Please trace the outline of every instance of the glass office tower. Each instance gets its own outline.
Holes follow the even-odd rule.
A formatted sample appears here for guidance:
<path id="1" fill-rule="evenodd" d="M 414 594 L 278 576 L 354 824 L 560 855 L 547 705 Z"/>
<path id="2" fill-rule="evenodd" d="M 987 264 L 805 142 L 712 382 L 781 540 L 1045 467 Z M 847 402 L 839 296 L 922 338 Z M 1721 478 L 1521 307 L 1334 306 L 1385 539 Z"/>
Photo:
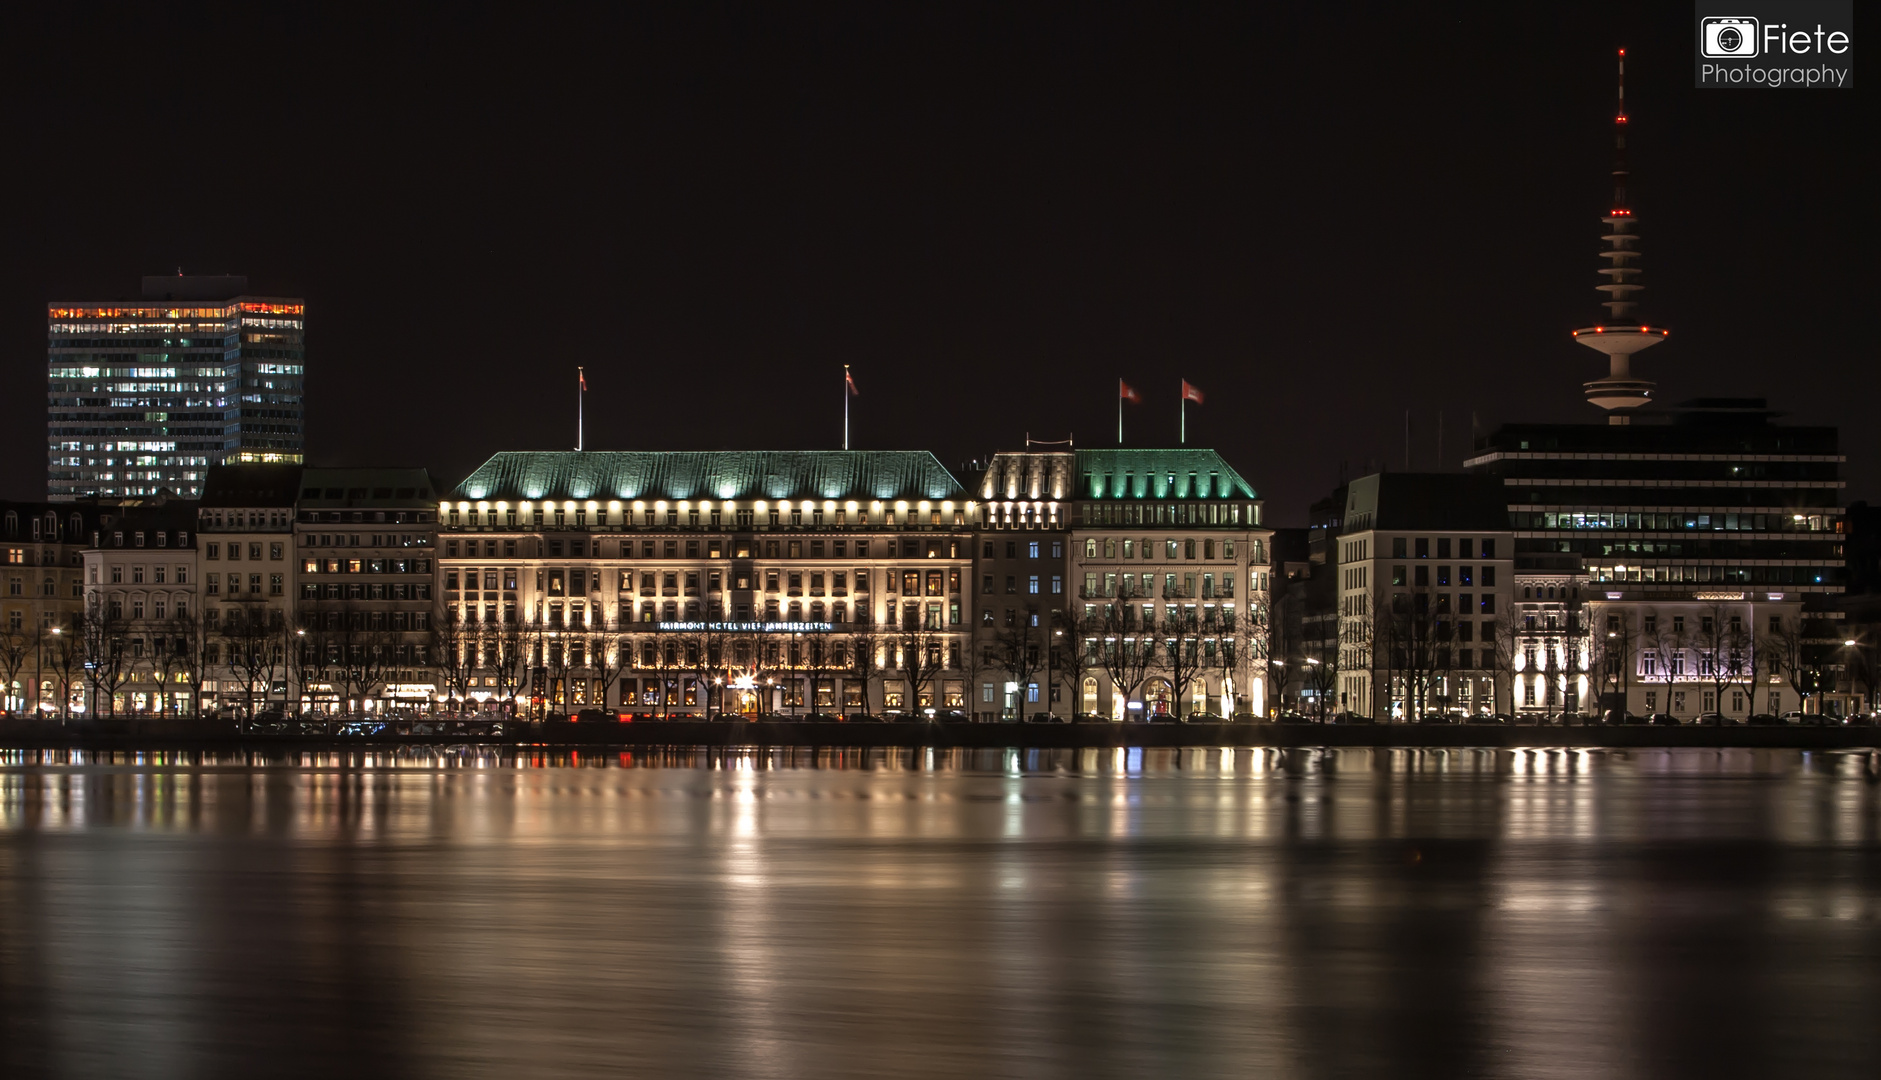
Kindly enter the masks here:
<path id="1" fill-rule="evenodd" d="M 244 276 L 146 276 L 140 300 L 48 304 L 49 499 L 145 497 L 166 489 L 184 498 L 197 497 L 209 466 L 225 462 L 301 463 L 303 449 L 304 303 L 298 299 L 250 296 Z"/>

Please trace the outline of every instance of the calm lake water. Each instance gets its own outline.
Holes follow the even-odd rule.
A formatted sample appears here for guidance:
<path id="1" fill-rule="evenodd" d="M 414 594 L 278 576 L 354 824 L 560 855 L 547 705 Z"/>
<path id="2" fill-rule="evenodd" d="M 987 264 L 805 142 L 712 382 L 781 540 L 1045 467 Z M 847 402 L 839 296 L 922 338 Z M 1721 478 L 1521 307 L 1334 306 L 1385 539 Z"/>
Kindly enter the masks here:
<path id="1" fill-rule="evenodd" d="M 0 752 L 0 1077 L 340 1076 L 959 1077 L 1411 1076 L 1464 1077 L 1881 1076 L 1881 758 L 1869 752 L 1667 751 L 645 751 L 548 755 L 419 749 L 392 753 L 189 755 Z"/>

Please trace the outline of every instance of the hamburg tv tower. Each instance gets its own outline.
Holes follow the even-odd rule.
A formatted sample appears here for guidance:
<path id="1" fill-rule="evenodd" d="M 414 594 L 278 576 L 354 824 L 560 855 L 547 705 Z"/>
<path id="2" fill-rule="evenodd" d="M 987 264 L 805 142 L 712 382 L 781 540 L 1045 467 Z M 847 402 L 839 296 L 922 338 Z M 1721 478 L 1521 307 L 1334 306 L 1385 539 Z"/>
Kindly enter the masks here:
<path id="1" fill-rule="evenodd" d="M 1624 100 L 1624 48 L 1619 51 L 1619 99 L 1614 124 L 1614 189 L 1610 213 L 1601 219 L 1610 229 L 1602 238 L 1609 248 L 1599 254 L 1609 264 L 1598 271 L 1609 280 L 1595 288 L 1608 295 L 1602 305 L 1609 313 L 1602 324 L 1573 331 L 1576 342 L 1606 354 L 1611 361 L 1608 376 L 1583 384 L 1587 401 L 1609 411 L 1609 424 L 1622 425 L 1630 423 L 1630 410 L 1648 403 L 1657 384 L 1632 375 L 1631 356 L 1666 339 L 1667 329 L 1642 324 L 1634 314 L 1639 302 L 1633 297 L 1645 287 L 1639 283 L 1641 253 L 1636 247 L 1635 217 L 1627 195 L 1626 129 L 1628 120 Z"/>

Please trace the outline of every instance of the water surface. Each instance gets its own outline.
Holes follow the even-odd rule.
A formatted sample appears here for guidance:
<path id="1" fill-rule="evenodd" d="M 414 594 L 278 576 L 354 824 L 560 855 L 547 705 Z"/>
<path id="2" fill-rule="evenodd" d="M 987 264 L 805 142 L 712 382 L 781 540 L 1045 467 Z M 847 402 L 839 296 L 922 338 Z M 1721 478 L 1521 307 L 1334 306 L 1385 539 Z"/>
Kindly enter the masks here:
<path id="1" fill-rule="evenodd" d="M 976 1077 L 1267 1076 L 1607 1077 L 1881 1075 L 1881 758 L 1868 751 L 1074 750 L 637 751 L 542 754 L 414 749 L 382 753 L 164 754 L 0 753 L 0 1076 L 324 1076 Z"/>

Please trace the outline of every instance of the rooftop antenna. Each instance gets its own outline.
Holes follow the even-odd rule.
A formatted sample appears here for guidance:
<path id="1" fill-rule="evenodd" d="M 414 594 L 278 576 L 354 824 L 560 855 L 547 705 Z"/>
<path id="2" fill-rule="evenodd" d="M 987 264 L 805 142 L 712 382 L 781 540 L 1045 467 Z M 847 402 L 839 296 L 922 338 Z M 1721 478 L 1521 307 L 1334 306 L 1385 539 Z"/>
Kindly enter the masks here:
<path id="1" fill-rule="evenodd" d="M 1609 411 L 1609 424 L 1622 425 L 1630 423 L 1630 410 L 1648 403 L 1657 383 L 1633 377 L 1630 367 L 1631 355 L 1666 339 L 1667 329 L 1645 325 L 1636 318 L 1637 300 L 1633 297 L 1645 287 L 1638 283 L 1641 253 L 1636 247 L 1635 215 L 1630 203 L 1627 187 L 1629 172 L 1626 150 L 1627 116 L 1624 91 L 1624 49 L 1618 50 L 1618 100 L 1614 124 L 1613 196 L 1609 213 L 1601 219 L 1610 229 L 1602 239 L 1609 247 L 1599 255 L 1609 263 L 1598 272 L 1609 280 L 1595 288 L 1608 296 L 1602 303 L 1609 313 L 1600 325 L 1575 330 L 1573 340 L 1610 356 L 1610 370 L 1607 377 L 1583 384 L 1587 401 Z"/>

